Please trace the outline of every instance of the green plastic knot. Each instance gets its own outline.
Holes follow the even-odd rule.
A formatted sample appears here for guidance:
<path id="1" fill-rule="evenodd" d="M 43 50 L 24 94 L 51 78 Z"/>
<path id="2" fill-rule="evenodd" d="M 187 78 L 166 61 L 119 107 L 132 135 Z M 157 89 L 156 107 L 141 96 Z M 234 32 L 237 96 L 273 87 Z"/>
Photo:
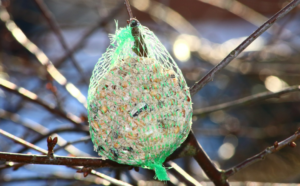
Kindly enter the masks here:
<path id="1" fill-rule="evenodd" d="M 158 180 L 163 181 L 168 181 L 170 180 L 167 174 L 166 168 L 161 165 L 163 164 L 149 164 L 147 165 L 151 170 L 152 168 L 155 172 L 156 176 L 155 176 Z"/>

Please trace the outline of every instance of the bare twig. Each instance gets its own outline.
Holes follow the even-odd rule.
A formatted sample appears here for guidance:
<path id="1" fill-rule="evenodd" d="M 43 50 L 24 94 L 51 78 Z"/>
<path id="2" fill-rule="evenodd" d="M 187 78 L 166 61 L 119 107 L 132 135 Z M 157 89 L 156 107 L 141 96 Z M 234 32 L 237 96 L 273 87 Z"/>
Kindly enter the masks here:
<path id="1" fill-rule="evenodd" d="M 0 134 L 1 134 L 15 141 L 16 142 L 28 147 L 32 148 L 32 149 L 42 153 L 43 155 L 31 155 L 14 153 L 0 152 L 0 160 L 16 162 L 22 163 L 41 164 L 61 165 L 72 166 L 98 167 L 120 167 L 125 166 L 109 160 L 102 160 L 99 158 L 84 158 L 60 156 L 55 156 L 55 158 L 49 157 L 48 155 L 48 151 L 47 151 L 28 142 L 11 134 L 0 129 Z M 101 178 L 107 179 L 109 181 L 117 185 L 124 185 L 128 186 L 131 185 L 121 181 L 120 181 L 98 172 L 94 170 L 91 170 L 91 174 L 95 175 Z"/>
<path id="2" fill-rule="evenodd" d="M 70 142 L 67 142 L 65 145 L 55 148 L 54 151 L 55 152 L 59 150 L 63 149 L 70 145 L 73 145 L 78 143 L 85 142 L 85 143 L 91 140 L 91 137 L 89 136 L 88 136 L 81 138 L 81 139 Z"/>
<path id="3" fill-rule="evenodd" d="M 18 42 L 31 53 L 35 56 L 39 63 L 43 65 L 51 76 L 56 81 L 68 91 L 70 95 L 71 95 L 75 98 L 86 107 L 87 106 L 86 99 L 86 98 L 77 87 L 73 84 L 67 81 L 67 80 L 55 67 L 51 61 L 43 51 L 37 47 L 34 43 L 30 41 L 24 33 L 10 17 L 10 16 L 7 10 L 0 4 L 0 15 L 1 13 L 0 19 L 4 22 L 7 29 L 12 35 L 14 39 Z"/>
<path id="4" fill-rule="evenodd" d="M 190 182 L 187 184 L 192 184 L 196 186 L 203 186 L 200 183 L 186 172 L 179 166 L 175 163 L 171 161 L 170 160 L 167 164 L 169 165 L 175 170 L 183 177 L 188 181 L 186 182 Z"/>
<path id="5" fill-rule="evenodd" d="M 283 137 L 289 134 L 294 131 L 295 128 L 292 126 L 296 126 L 295 125 L 291 123 L 289 124 L 282 125 L 280 126 L 276 126 L 276 131 L 278 132 L 271 131 L 273 130 L 269 126 L 265 127 L 241 127 L 237 128 L 229 129 L 222 125 L 219 126 L 221 127 L 211 128 L 200 128 L 194 127 L 193 130 L 194 133 L 201 136 L 225 136 L 231 134 L 232 134 L 239 137 L 255 139 L 264 139 L 278 137 Z"/>
<path id="6" fill-rule="evenodd" d="M 171 155 L 167 158 L 166 162 L 170 160 L 182 157 L 189 156 L 193 156 L 194 158 L 202 168 L 203 170 L 210 179 L 212 181 L 217 185 L 229 185 L 227 181 L 227 180 L 222 178 L 222 172 L 218 170 L 210 159 L 202 148 L 200 144 L 199 144 L 192 131 L 191 130 L 187 138 L 184 143 L 182 143 L 180 147 Z"/>
<path id="7" fill-rule="evenodd" d="M 85 127 L 75 127 L 77 128 L 71 127 L 61 127 L 53 130 L 47 133 L 37 137 L 34 139 L 33 139 L 31 143 L 35 144 L 51 135 L 62 132 L 68 132 L 72 131 L 81 132 L 87 133 L 88 131 L 88 127 L 83 126 Z M 24 151 L 28 150 L 28 147 L 25 147 L 18 151 L 18 153 L 26 152 Z"/>
<path id="8" fill-rule="evenodd" d="M 227 180 L 223 178 L 222 171 L 218 170 L 218 169 L 210 159 L 201 146 L 195 137 L 192 131 L 191 131 L 188 138 L 190 138 L 190 145 L 194 147 L 195 149 L 195 155 L 193 156 L 194 158 L 198 163 L 206 174 L 215 185 L 222 186 L 229 186 L 229 184 Z"/>
<path id="9" fill-rule="evenodd" d="M 201 35 L 192 23 L 191 23 L 180 14 L 180 13 L 158 1 L 149 1 L 149 7 L 146 9 L 142 8 L 136 3 L 131 5 L 141 11 L 149 14 L 151 18 L 155 18 L 167 24 L 179 33 L 191 36 L 196 39 L 194 40 L 194 44 L 201 43 L 201 48 L 194 48 L 192 54 L 198 58 L 198 55 L 209 63 L 213 65 L 217 64 L 223 55 L 228 54 L 222 51 L 227 51 L 227 45 L 215 43 L 201 36 Z"/>
<path id="10" fill-rule="evenodd" d="M 276 141 L 273 146 L 267 148 L 263 151 L 256 155 L 250 158 L 235 166 L 234 167 L 227 170 L 223 173 L 226 179 L 243 169 L 254 163 L 262 160 L 267 156 L 278 151 L 287 146 L 295 147 L 296 145 L 295 141 L 298 139 L 300 139 L 300 127 L 296 133 L 295 131 L 295 134 L 284 140 L 280 142 L 278 142 Z"/>
<path id="11" fill-rule="evenodd" d="M 300 4 L 300 0 L 294 0 L 278 12 L 273 16 L 265 23 L 261 26 L 245 40 L 236 48 L 226 57 L 217 65 L 211 70 L 201 79 L 192 86 L 190 90 L 191 94 L 192 95 L 196 94 L 203 87 L 208 83 L 213 80 L 215 74 L 226 66 L 237 56 L 248 46 L 258 37 L 274 24 L 275 22 L 284 16 L 288 13 L 299 4 Z"/>
<path id="12" fill-rule="evenodd" d="M 253 95 L 239 99 L 229 102 L 216 105 L 207 107 L 202 109 L 197 109 L 193 111 L 193 115 L 205 115 L 215 111 L 227 109 L 230 109 L 242 106 L 244 106 L 251 103 L 267 99 L 281 96 L 283 94 L 289 93 L 291 92 L 300 91 L 300 87 L 298 84 L 297 86 L 293 86 L 289 87 L 277 92 L 264 92 Z"/>
<path id="13" fill-rule="evenodd" d="M 99 158 L 93 158 L 89 157 L 87 158 L 81 157 L 77 157 L 59 156 L 55 155 L 55 158 L 50 158 L 46 155 L 33 155 L 14 153 L 0 152 L 0 160 L 6 161 L 10 161 L 22 163 L 38 164 L 57 165 L 75 166 L 96 167 L 124 167 L 127 165 L 121 165 L 109 160 L 103 160 Z M 44 150 L 46 154 L 48 152 Z M 95 171 L 95 175 L 98 175 Z"/>
<path id="14" fill-rule="evenodd" d="M 58 180 L 73 181 L 74 183 L 74 178 L 76 178 L 76 183 L 82 184 L 83 185 L 87 183 L 93 183 L 106 185 L 110 183 L 109 182 L 105 180 L 98 177 L 88 177 L 86 178 L 76 175 L 78 173 L 68 173 L 59 171 L 59 172 L 51 174 L 48 174 L 44 176 L 38 175 L 40 176 L 32 176 L 34 177 L 28 176 L 17 178 L 7 178 L 5 175 L 0 178 L 0 183 L 6 182 L 10 183 L 15 182 L 21 182 L 23 183 L 25 181 L 37 181 L 54 180 Z"/>
<path id="15" fill-rule="evenodd" d="M 44 180 L 53 181 L 51 180 L 55 181 L 60 180 L 65 181 L 74 182 L 74 174 L 72 175 L 67 175 L 69 176 L 61 175 L 53 175 L 41 176 L 37 176 L 31 177 L 33 176 L 28 177 L 28 176 L 20 178 L 11 178 L 7 179 L 3 178 L 4 176 L 1 179 L 0 177 L 0 182 L 3 183 L 10 183 L 19 182 L 19 184 L 26 184 L 23 182 L 42 181 L 46 181 Z M 78 179 L 77 183 L 84 185 L 86 184 L 84 183 L 95 183 L 99 184 L 99 181 L 95 182 L 95 180 L 87 179 L 75 178 Z M 101 182 L 100 183 L 101 185 Z"/>
<path id="16" fill-rule="evenodd" d="M 94 25 L 86 31 L 75 45 L 62 57 L 55 62 L 55 66 L 58 67 L 60 67 L 69 56 L 71 56 L 71 55 L 82 47 L 86 41 L 86 39 L 90 36 L 97 30 L 102 27 L 106 26 L 111 19 L 117 15 L 122 12 L 123 6 L 124 6 L 123 3 L 120 3 L 120 4 L 116 6 L 116 8 L 112 10 L 108 16 L 103 19 L 100 20 Z"/>
<path id="17" fill-rule="evenodd" d="M 131 19 L 133 18 L 133 14 L 131 9 L 130 4 L 128 0 L 124 0 L 125 2 L 124 3 L 126 7 L 130 20 Z"/>
<path id="18" fill-rule="evenodd" d="M 34 93 L 22 87 L 19 87 L 11 82 L 0 78 L 0 87 L 8 91 L 23 97 L 24 98 L 43 107 L 51 113 L 52 113 L 61 117 L 69 121 L 77 126 L 81 124 L 81 119 L 78 117 L 70 113 L 68 113 L 62 110 L 59 110 L 53 106 L 52 106 L 48 104 L 42 100 Z"/>
<path id="19" fill-rule="evenodd" d="M 62 164 L 62 162 L 66 161 L 67 165 L 81 166 L 82 165 L 94 167 L 128 167 L 128 165 L 119 164 L 115 162 L 108 160 L 102 160 L 99 158 L 75 158 L 74 161 L 70 162 L 71 160 L 66 159 L 71 157 L 58 156 L 55 156 L 55 160 L 59 157 L 63 158 L 58 161 L 54 162 L 54 164 L 58 164 L 58 163 Z M 0 129 L 0 134 L 2 134 L 15 141 L 29 148 L 31 148 L 46 155 L 48 154 L 48 151 L 47 151 L 36 146 L 35 145 L 15 136 Z M 183 147 L 188 146 L 192 146 L 195 142 L 193 136 L 193 134 L 190 134 L 188 138 L 182 145 Z M 31 161 L 27 163 L 46 164 L 51 164 L 49 159 L 48 163 L 41 163 L 45 158 L 49 158 L 46 156 L 40 156 L 41 159 L 37 160 L 33 162 Z M 24 160 L 17 161 L 16 159 L 6 160 L 9 161 L 13 161 L 17 162 L 26 163 L 26 160 L 30 159 L 30 156 L 25 156 Z M 179 157 L 178 154 L 174 153 L 173 156 L 169 157 L 167 161 L 170 160 L 175 159 Z M 180 157 L 191 155 L 195 155 L 196 151 L 192 151 L 189 155 L 188 153 L 183 153 Z M 16 156 L 21 154 L 15 152 L 14 156 L 5 156 L 8 157 L 12 157 L 16 158 L 19 156 Z M 94 161 L 98 161 L 101 160 L 101 164 L 99 161 L 96 165 Z M 81 160 L 84 161 L 80 163 Z M 4 153 L 2 154 L 6 154 L 8 153 Z M 31 156 L 35 156 L 37 155 L 33 155 Z"/>
<path id="20" fill-rule="evenodd" d="M 18 114 L 11 113 L 0 109 L 0 118 L 7 119 L 5 120 L 10 120 L 16 124 L 20 124 L 28 129 L 41 135 L 35 139 L 39 141 L 49 136 L 55 136 L 59 138 L 58 145 L 60 146 L 64 146 L 68 144 L 66 140 L 56 133 L 64 132 L 68 132 L 77 131 L 81 132 L 88 133 L 88 128 L 87 126 L 77 127 L 76 128 L 67 126 L 67 127 L 60 126 L 60 128 L 55 129 L 51 131 L 47 128 L 40 124 L 25 118 L 20 117 Z M 81 151 L 74 146 L 70 144 L 64 148 L 69 153 L 78 156 L 87 156 L 89 155 Z M 25 150 L 24 151 L 28 149 L 26 146 L 25 148 L 21 150 Z"/>
<path id="21" fill-rule="evenodd" d="M 227 1 L 219 0 L 212 0 L 208 1 L 204 0 L 197 0 L 199 1 L 227 10 L 232 13 L 236 15 L 254 25 L 259 26 L 268 20 L 268 18 L 258 12 L 254 10 L 242 3 L 238 1 L 234 0 L 225 0 Z M 273 27 L 274 27 L 274 29 L 270 29 L 268 32 L 274 35 L 278 35 L 278 33 L 274 30 L 278 30 L 280 26 L 276 22 Z M 293 34 L 290 30 L 284 29 L 281 25 L 281 27 L 285 33 L 292 34 Z"/>
<path id="22" fill-rule="evenodd" d="M 68 47 L 66 42 L 57 23 L 55 19 L 43 1 L 44 0 L 34 0 L 34 1 L 39 9 L 46 20 L 48 24 L 55 34 L 64 50 L 69 53 L 70 51 L 69 47 Z M 84 73 L 80 66 L 77 64 L 79 64 L 78 62 L 75 58 L 72 52 L 70 56 L 71 61 L 75 67 L 82 77 L 83 80 L 88 84 L 89 81 L 88 81 L 84 75 Z"/>
<path id="23" fill-rule="evenodd" d="M 15 141 L 15 142 L 20 144 L 24 146 L 32 149 L 42 153 L 45 154 L 47 154 L 47 151 L 37 146 L 36 146 L 33 144 L 26 141 L 11 134 L 1 129 L 0 130 L 0 134 L 5 136 Z M 8 161 L 10 161 L 9 159 Z"/>
<path id="24" fill-rule="evenodd" d="M 117 180 L 106 175 L 98 172 L 94 170 L 93 171 L 92 169 L 90 174 L 97 176 L 101 178 L 103 178 L 107 180 L 116 185 L 125 186 L 132 186 L 132 185 L 121 181 Z"/>
<path id="25" fill-rule="evenodd" d="M 47 77 L 48 83 L 46 84 L 46 88 L 51 91 L 54 96 L 56 100 L 56 104 L 59 109 L 62 109 L 62 103 L 59 98 L 57 89 L 54 84 L 53 81 L 53 79 L 48 73 Z"/>
<path id="26" fill-rule="evenodd" d="M 278 39 L 279 41 L 279 37 L 283 34 L 286 34 L 287 31 L 291 33 L 292 34 L 289 34 L 290 37 L 288 38 L 293 38 L 293 37 L 297 39 L 298 39 L 298 35 L 293 33 L 288 30 L 285 29 L 286 25 L 287 25 L 294 19 L 297 14 L 297 9 L 294 9 L 289 16 L 285 22 L 279 26 L 277 27 L 280 27 L 275 30 L 277 30 L 276 32 L 276 36 L 278 36 L 273 38 L 269 41 L 268 45 L 274 44 Z"/>
<path id="27" fill-rule="evenodd" d="M 31 120 L 26 119 L 22 119 L 18 114 L 16 114 L 0 109 L 0 118 L 12 121 L 13 122 L 21 125 L 34 132 L 41 134 L 46 134 L 50 131 L 47 128 L 42 125 L 35 122 Z"/>

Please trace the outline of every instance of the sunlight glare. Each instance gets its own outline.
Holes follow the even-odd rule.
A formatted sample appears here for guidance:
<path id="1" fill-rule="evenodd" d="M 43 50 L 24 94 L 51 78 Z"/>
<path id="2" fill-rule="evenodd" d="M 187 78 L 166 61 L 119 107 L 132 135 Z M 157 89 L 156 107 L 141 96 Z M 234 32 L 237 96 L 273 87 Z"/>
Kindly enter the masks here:
<path id="1" fill-rule="evenodd" d="M 233 144 L 229 143 L 225 142 L 227 143 L 225 143 L 222 145 L 221 146 L 218 151 L 218 154 L 221 159 L 226 160 L 230 159 L 235 153 L 235 148 Z"/>
<path id="2" fill-rule="evenodd" d="M 177 39 L 174 44 L 173 46 L 173 50 L 175 57 L 179 60 L 183 62 L 187 62 L 190 58 L 190 49 L 187 42 L 185 40 L 181 39 Z"/>
<path id="3" fill-rule="evenodd" d="M 150 4 L 149 0 L 145 0 L 141 1 L 139 0 L 136 0 L 132 1 L 132 6 L 133 6 L 140 11 L 145 11 L 149 8 Z"/>
<path id="4" fill-rule="evenodd" d="M 279 78 L 275 76 L 268 76 L 265 80 L 265 86 L 269 91 L 273 92 L 277 92 L 287 87 L 288 85 L 288 84 Z"/>

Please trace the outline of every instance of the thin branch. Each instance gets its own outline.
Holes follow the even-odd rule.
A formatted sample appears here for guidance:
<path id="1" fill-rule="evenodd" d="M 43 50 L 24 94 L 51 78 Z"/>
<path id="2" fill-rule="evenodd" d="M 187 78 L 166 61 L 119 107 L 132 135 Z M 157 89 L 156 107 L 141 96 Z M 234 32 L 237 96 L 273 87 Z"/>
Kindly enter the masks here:
<path id="1" fill-rule="evenodd" d="M 61 175 L 48 175 L 46 176 L 42 176 L 28 177 L 28 176 L 20 178 L 14 178 L 6 179 L 2 177 L 1 179 L 0 177 L 0 182 L 3 183 L 8 183 L 19 182 L 23 184 L 26 184 L 23 182 L 30 181 L 42 181 L 44 182 L 45 180 L 52 181 L 65 181 L 74 182 L 74 175 L 65 176 Z M 85 179 L 77 178 L 75 179 L 79 179 L 77 183 L 81 183 L 83 185 L 88 182 L 89 183 L 97 183 L 94 181 L 89 180 L 91 179 Z M 97 184 L 99 184 L 98 181 Z"/>
<path id="2" fill-rule="evenodd" d="M 206 115 L 212 112 L 218 111 L 219 110 L 230 109 L 242 106 L 244 106 L 247 104 L 248 104 L 260 101 L 267 99 L 281 96 L 283 94 L 289 93 L 291 92 L 300 91 L 300 86 L 298 85 L 296 86 L 294 86 L 288 87 L 277 92 L 264 92 L 253 95 L 239 99 L 232 101 L 216 105 L 207 107 L 202 109 L 197 109 L 193 111 L 193 115 Z"/>
<path id="3" fill-rule="evenodd" d="M 10 120 L 16 124 L 20 124 L 28 129 L 41 135 L 41 136 L 37 137 L 38 141 L 45 138 L 49 136 L 54 136 L 58 137 L 58 145 L 60 146 L 64 146 L 69 143 L 63 138 L 59 135 L 57 133 L 63 132 L 67 132 L 76 131 L 88 133 L 88 128 L 87 126 L 77 127 L 76 128 L 67 126 L 68 127 L 61 126 L 58 128 L 51 131 L 47 128 L 40 124 L 30 120 L 21 117 L 17 114 L 14 114 L 1 109 L 0 110 L 0 118 L 7 119 L 5 120 Z M 88 154 L 84 153 L 74 146 L 70 144 L 64 148 L 69 153 L 73 155 L 80 156 L 88 156 Z M 25 148 L 21 150 L 25 150 L 24 151 L 28 149 L 26 146 Z"/>
<path id="4" fill-rule="evenodd" d="M 236 173 L 249 166 L 256 162 L 263 160 L 267 156 L 278 151 L 287 146 L 295 147 L 296 145 L 295 141 L 298 139 L 300 139 L 300 127 L 296 133 L 295 131 L 295 134 L 284 140 L 278 143 L 277 141 L 275 142 L 273 146 L 267 148 L 263 151 L 256 155 L 250 158 L 235 166 L 234 167 L 227 170 L 223 173 L 226 179 L 230 177 Z"/>
<path id="5" fill-rule="evenodd" d="M 0 16 L 0 20 L 4 22 L 7 29 L 12 35 L 14 39 L 35 56 L 39 63 L 44 66 L 51 77 L 56 81 L 62 86 L 64 87 L 69 94 L 75 98 L 86 107 L 87 107 L 86 98 L 77 87 L 73 84 L 67 81 L 67 80 L 57 69 L 53 64 L 51 61 L 44 52 L 40 49 L 34 43 L 30 41 L 24 33 L 10 17 L 9 13 L 8 12 L 5 8 L 6 7 L 0 5 L 0 14 L 4 16 Z"/>
<path id="6" fill-rule="evenodd" d="M 4 119 L 9 120 L 15 123 L 20 124 L 30 130 L 37 133 L 42 134 L 46 134 L 50 131 L 47 128 L 42 125 L 31 120 L 26 119 L 22 119 L 18 114 L 16 114 L 0 109 L 0 118 Z"/>
<path id="7" fill-rule="evenodd" d="M 276 126 L 277 132 L 271 131 L 273 129 L 269 127 L 242 127 L 231 129 L 226 128 L 224 125 L 220 125 L 220 127 L 212 128 L 205 128 L 193 127 L 193 132 L 198 135 L 203 136 L 225 136 L 230 134 L 234 134 L 236 136 L 245 138 L 258 139 L 265 139 L 277 137 L 282 137 L 287 135 L 294 131 L 295 128 L 293 123 L 289 123 L 284 125 L 278 126 Z"/>
<path id="8" fill-rule="evenodd" d="M 39 136 L 34 139 L 33 139 L 31 143 L 35 144 L 48 137 L 48 136 L 52 136 L 54 134 L 62 132 L 69 132 L 73 131 L 80 132 L 88 133 L 88 127 L 86 126 L 84 126 L 79 128 L 77 127 L 78 128 L 70 127 L 62 127 L 55 129 L 51 131 L 46 134 Z M 26 147 L 22 148 L 22 149 L 17 152 L 20 153 L 24 152 L 29 149 L 29 147 Z"/>
<path id="9" fill-rule="evenodd" d="M 102 27 L 106 26 L 111 19 L 117 15 L 122 12 L 123 6 L 124 6 L 123 3 L 120 3 L 120 4 L 116 6 L 116 8 L 111 11 L 110 14 L 103 19 L 100 20 L 94 25 L 86 31 L 75 45 L 62 57 L 55 62 L 55 66 L 58 67 L 60 67 L 71 55 L 82 47 L 86 41 L 86 39 L 90 36 L 97 30 Z"/>
<path id="10" fill-rule="evenodd" d="M 51 113 L 52 113 L 61 117 L 69 121 L 77 126 L 81 124 L 81 119 L 74 115 L 70 113 L 66 112 L 62 110 L 59 110 L 53 106 L 52 106 L 48 104 L 42 100 L 34 93 L 22 87 L 19 87 L 11 82 L 4 79 L 0 78 L 0 87 L 6 90 L 22 97 L 29 101 L 39 105 L 43 107 Z"/>
<path id="11" fill-rule="evenodd" d="M 0 178 L 0 183 L 5 182 L 10 182 L 8 183 L 15 182 L 32 181 L 36 181 L 55 180 L 62 180 L 71 181 L 75 182 L 74 177 L 76 178 L 76 183 L 82 183 L 83 186 L 85 182 L 85 184 L 88 183 L 93 183 L 107 185 L 108 182 L 107 181 L 103 179 L 99 179 L 99 177 L 88 177 L 78 176 L 78 174 L 76 173 L 67 173 L 59 171 L 59 172 L 42 176 L 41 175 L 37 176 L 30 177 L 26 176 L 27 177 L 13 178 Z M 1 176 L 4 177 L 6 176 Z"/>
<path id="12" fill-rule="evenodd" d="M 26 154 L 14 153 L 0 152 L 0 159 L 6 161 L 10 161 L 22 163 L 39 164 L 58 165 L 75 166 L 96 167 L 98 168 L 103 167 L 126 167 L 126 165 L 121 165 L 109 160 L 102 160 L 101 158 L 85 157 L 77 157 L 61 156 L 55 155 L 54 158 L 49 157 L 46 155 L 38 155 Z M 45 149 L 41 151 L 47 154 L 48 153 Z M 0 132 L 2 132 L 1 130 L 0 128 Z"/>
<path id="13" fill-rule="evenodd" d="M 57 165 L 75 166 L 94 167 L 100 168 L 101 167 L 125 167 L 128 165 L 121 165 L 109 160 L 103 160 L 99 158 L 93 158 L 89 157 L 87 158 L 77 157 L 59 156 L 55 155 L 54 158 L 49 157 L 46 155 L 30 155 L 26 154 L 12 153 L 0 152 L 0 160 L 6 161 L 10 161 L 22 163 L 38 164 Z M 112 182 L 114 179 L 114 183 L 118 185 L 131 185 L 112 178 L 107 179 L 108 176 L 105 175 L 92 170 L 91 173 Z"/>
<path id="14" fill-rule="evenodd" d="M 60 165 L 73 166 L 96 167 L 117 167 L 128 166 L 126 165 L 122 165 L 110 160 L 103 160 L 99 158 L 90 158 L 92 157 L 84 158 L 79 157 L 53 156 L 48 156 L 48 151 L 47 151 L 28 142 L 11 134 L 0 129 L 0 134 L 1 134 L 13 140 L 18 143 L 31 148 L 45 155 L 31 155 L 14 153 L 0 152 L 0 160 L 16 162 L 20 163 L 43 164 Z M 96 170 L 91 170 L 91 174 L 98 176 L 98 177 L 106 179 L 111 182 L 117 185 L 124 185 L 129 186 L 130 184 L 117 180 L 101 173 L 94 171 Z"/>
<path id="15" fill-rule="evenodd" d="M 43 154 L 47 154 L 47 151 L 37 146 L 36 146 L 33 144 L 26 141 L 11 134 L 1 129 L 0 130 L 0 134 L 4 136 L 6 136 L 6 137 L 11 139 L 17 143 L 18 143 L 24 146 L 32 149 L 42 153 Z"/>
<path id="16" fill-rule="evenodd" d="M 57 89 L 53 82 L 53 79 L 48 73 L 47 78 L 48 84 L 47 82 L 46 87 L 50 92 L 51 90 L 51 92 L 55 98 L 57 107 L 59 107 L 57 108 L 61 110 L 63 109 L 62 104 L 62 102 L 60 98 L 59 97 Z"/>
<path id="17" fill-rule="evenodd" d="M 188 185 L 195 185 L 190 182 L 178 172 L 174 169 L 173 168 L 169 169 L 167 173 L 170 180 L 168 183 L 168 186 L 174 186 L 185 185 L 183 186 Z M 202 186 L 201 184 L 200 186 Z"/>
<path id="18" fill-rule="evenodd" d="M 203 3 L 205 3 L 224 9 L 241 18 L 256 26 L 259 26 L 268 20 L 268 18 L 253 9 L 238 1 L 234 0 L 225 0 L 227 1 L 219 0 L 209 0 L 211 1 L 203 0 L 197 0 Z M 283 28 L 284 33 L 295 36 L 291 31 L 284 28 L 276 23 L 275 23 L 273 27 L 275 28 L 273 29 L 268 30 L 268 32 L 276 36 L 279 33 L 274 30 L 278 30 L 280 27 Z"/>
<path id="19" fill-rule="evenodd" d="M 194 135 L 193 132 L 190 132 L 191 138 L 191 142 L 190 142 L 195 149 L 196 147 L 196 151 L 194 156 L 193 156 L 196 161 L 197 161 L 199 165 L 203 170 L 212 182 L 214 182 L 215 185 L 222 186 L 229 186 L 229 184 L 227 180 L 223 178 L 222 171 L 218 170 L 218 169 L 205 152 L 202 147 L 197 140 Z"/>
<path id="20" fill-rule="evenodd" d="M 193 146 L 195 142 L 194 136 L 191 132 L 187 140 L 180 146 L 184 147 L 182 151 L 182 149 L 172 154 L 173 155 L 167 158 L 169 159 L 165 161 L 167 161 L 181 157 L 195 155 L 196 151 L 194 150 L 184 148 L 188 146 L 194 147 Z M 36 146 L 35 145 L 15 136 L 0 129 L 0 134 L 2 134 L 11 139 L 29 148 L 31 148 L 46 155 L 49 152 Z M 102 160 L 102 163 L 94 164 L 95 167 L 128 167 L 128 165 L 119 164 L 115 162 L 108 160 Z M 75 166 L 79 166 L 85 163 L 87 163 L 87 165 L 91 165 L 88 163 L 89 159 L 92 159 L 93 162 L 96 159 L 98 162 L 100 158 L 86 158 L 82 157 L 84 158 L 78 158 L 78 161 L 82 160 L 87 162 L 83 162 L 78 164 L 74 164 Z M 62 155 L 62 161 L 70 157 L 63 157 Z M 67 163 L 68 166 L 69 164 L 73 165 L 72 162 Z M 15 161 L 15 159 L 11 159 L 13 160 L 7 160 L 10 161 Z M 27 159 L 31 156 L 26 156 Z M 189 151 L 189 153 L 186 152 Z M 17 153 L 14 154 L 17 155 Z M 177 153 L 180 152 L 182 153 Z M 13 156 L 16 157 L 18 156 Z"/>
<path id="21" fill-rule="evenodd" d="M 78 143 L 85 142 L 85 143 L 91 140 L 91 137 L 89 136 L 88 136 L 81 138 L 81 139 L 69 142 L 68 142 L 64 145 L 56 148 L 55 147 L 54 152 L 58 152 L 57 151 L 65 148 L 70 145 L 73 145 Z"/>
<path id="22" fill-rule="evenodd" d="M 130 20 L 131 19 L 133 18 L 133 14 L 131 9 L 130 4 L 128 0 L 124 0 L 125 2 L 124 3 L 126 7 Z"/>
<path id="23" fill-rule="evenodd" d="M 184 179 L 185 178 L 186 181 L 190 183 L 187 184 L 192 184 L 196 186 L 203 186 L 200 183 L 186 172 L 179 166 L 175 163 L 171 161 L 167 162 L 166 164 L 170 165 L 173 169 L 177 171 L 177 173 L 181 175 Z"/>
<path id="24" fill-rule="evenodd" d="M 133 186 L 130 184 L 126 183 L 122 181 L 117 180 L 113 178 L 101 173 L 94 170 L 93 171 L 92 169 L 90 174 L 94 175 L 107 180 L 116 185 L 125 186 Z"/>
<path id="25" fill-rule="evenodd" d="M 44 0 L 34 0 L 34 1 L 41 12 L 43 16 L 46 20 L 48 24 L 52 30 L 55 34 L 64 50 L 69 53 L 70 51 L 70 50 L 65 40 L 57 23 L 55 19 L 43 1 Z M 78 64 L 79 64 L 77 60 L 75 58 L 72 52 L 70 56 L 71 61 L 75 67 L 82 77 L 86 84 L 89 82 L 84 75 L 84 73 L 82 69 Z"/>
<path id="26" fill-rule="evenodd" d="M 131 5 L 141 11 L 149 14 L 151 18 L 155 18 L 167 24 L 172 28 L 178 32 L 182 34 L 187 34 L 197 39 L 194 40 L 195 44 L 197 43 L 201 44 L 201 48 L 195 48 L 196 51 L 191 53 L 199 59 L 198 55 L 212 65 L 216 65 L 218 61 L 222 59 L 221 55 L 222 56 L 226 55 L 227 48 L 228 48 L 226 44 L 221 44 L 215 43 L 201 36 L 201 35 L 192 23 L 191 23 L 180 14 L 180 13 L 158 1 L 149 1 L 149 7 L 146 9 L 143 8 L 136 3 Z"/>
<path id="27" fill-rule="evenodd" d="M 207 155 L 198 142 L 192 131 L 191 130 L 187 138 L 184 143 L 182 143 L 180 147 L 176 149 L 174 153 L 167 158 L 166 162 L 170 160 L 182 157 L 191 156 L 195 157 L 194 158 L 198 163 L 206 174 L 210 179 L 212 181 L 217 185 L 223 186 L 227 186 L 229 185 L 227 181 L 227 180 L 222 178 L 222 172 L 217 169 L 214 164 Z"/>
<path id="28" fill-rule="evenodd" d="M 261 26 L 245 40 L 235 49 L 217 65 L 211 70 L 200 80 L 193 85 L 190 90 L 191 94 L 192 95 L 196 94 L 199 90 L 203 88 L 206 84 L 213 80 L 215 74 L 226 66 L 237 56 L 248 46 L 258 37 L 274 24 L 275 22 L 284 16 L 288 13 L 299 4 L 300 4 L 300 0 L 294 0 L 269 19 L 268 21 Z"/>

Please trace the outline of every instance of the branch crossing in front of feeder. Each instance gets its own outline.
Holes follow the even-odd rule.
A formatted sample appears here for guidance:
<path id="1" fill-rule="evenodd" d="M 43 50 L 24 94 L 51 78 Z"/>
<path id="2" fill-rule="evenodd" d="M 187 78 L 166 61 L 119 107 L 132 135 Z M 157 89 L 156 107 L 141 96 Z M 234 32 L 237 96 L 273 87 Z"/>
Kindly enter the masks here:
<path id="1" fill-rule="evenodd" d="M 192 110 L 192 105 L 189 90 L 180 70 L 166 49 L 157 38 L 152 31 L 142 25 L 135 19 L 131 19 L 130 23 L 127 27 L 118 29 L 118 25 L 115 35 L 110 35 L 111 42 L 107 50 L 99 60 L 95 66 L 91 79 L 88 94 L 88 114 L 90 126 L 90 133 L 95 150 L 104 159 L 109 159 L 122 164 L 126 164 L 155 170 L 157 179 L 164 181 L 169 180 L 165 169 L 162 165 L 168 156 L 174 152 L 184 141 L 188 135 L 191 128 Z"/>

